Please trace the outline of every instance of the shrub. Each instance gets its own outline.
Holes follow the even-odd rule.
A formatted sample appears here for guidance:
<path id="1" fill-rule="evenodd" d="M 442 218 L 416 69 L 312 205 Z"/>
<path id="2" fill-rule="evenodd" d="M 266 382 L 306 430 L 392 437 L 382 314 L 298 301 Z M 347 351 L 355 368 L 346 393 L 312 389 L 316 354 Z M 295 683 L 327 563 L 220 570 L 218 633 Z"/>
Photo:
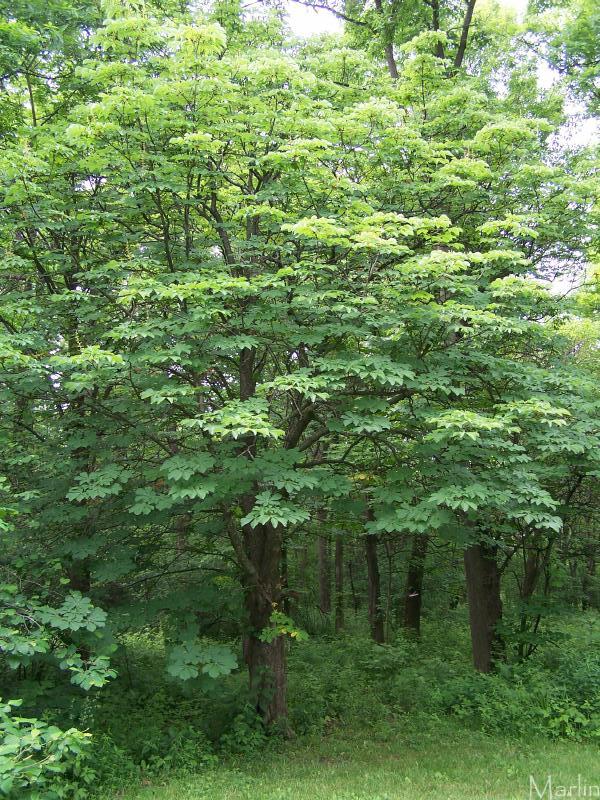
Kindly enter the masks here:
<path id="1" fill-rule="evenodd" d="M 73 728 L 64 731 L 39 719 L 16 716 L 14 712 L 21 702 L 12 700 L 0 705 L 0 733 L 2 741 L 0 748 L 0 795 L 11 800 L 62 800 L 68 798 L 79 800 L 87 796 L 87 789 L 95 776 L 86 761 L 89 748 L 89 735 Z"/>

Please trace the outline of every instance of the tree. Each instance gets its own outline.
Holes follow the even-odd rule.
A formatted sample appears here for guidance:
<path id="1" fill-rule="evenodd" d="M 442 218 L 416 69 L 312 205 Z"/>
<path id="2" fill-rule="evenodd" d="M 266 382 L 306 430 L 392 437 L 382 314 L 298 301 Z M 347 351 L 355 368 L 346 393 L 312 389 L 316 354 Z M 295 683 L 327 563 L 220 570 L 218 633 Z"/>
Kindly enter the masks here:
<path id="1" fill-rule="evenodd" d="M 589 236 L 590 179 L 567 160 L 546 163 L 557 107 L 548 103 L 550 121 L 516 113 L 530 87 L 517 80 L 500 98 L 486 74 L 461 74 L 473 5 L 460 9 L 461 34 L 448 45 L 436 25 L 455 25 L 454 6 L 445 6 L 433 31 L 419 28 L 428 3 L 383 30 L 388 51 L 408 32 L 391 82 L 357 40 L 336 44 L 310 42 L 290 53 L 274 18 L 245 22 L 238 8 L 217 6 L 208 18 L 191 10 L 107 6 L 107 19 L 77 51 L 72 80 L 42 82 L 34 116 L 18 118 L 2 158 L 2 327 L 3 462 L 8 490 L 23 514 L 10 550 L 12 560 L 28 550 L 27 569 L 49 585 L 88 595 L 114 613 L 126 606 L 132 626 L 170 614 L 168 671 L 201 686 L 237 667 L 222 635 L 223 619 L 244 639 L 243 654 L 257 711 L 267 725 L 287 731 L 286 647 L 298 632 L 285 612 L 288 547 L 300 529 L 331 517 L 339 530 L 361 530 L 370 577 L 371 620 L 376 641 L 384 639 L 377 543 L 384 537 L 451 543 L 466 552 L 476 666 L 492 666 L 503 562 L 519 548 L 547 547 L 561 526 L 560 492 L 565 479 L 594 478 L 596 433 L 590 383 L 565 369 L 555 323 L 564 310 L 527 272 L 568 267 L 585 256 L 574 245 Z M 341 596 L 341 540 L 336 539 L 336 600 Z M 210 573 L 226 577 L 232 590 L 220 591 Z M 370 21 L 386 9 L 360 12 Z"/>

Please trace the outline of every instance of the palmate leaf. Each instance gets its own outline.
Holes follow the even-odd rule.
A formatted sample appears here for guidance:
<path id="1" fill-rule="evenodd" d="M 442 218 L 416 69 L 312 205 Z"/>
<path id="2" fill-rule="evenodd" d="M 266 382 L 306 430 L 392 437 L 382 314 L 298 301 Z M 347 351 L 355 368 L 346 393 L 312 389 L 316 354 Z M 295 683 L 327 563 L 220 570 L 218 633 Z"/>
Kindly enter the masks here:
<path id="1" fill-rule="evenodd" d="M 350 430 L 357 433 L 377 433 L 392 428 L 392 423 L 388 418 L 382 415 L 370 415 L 366 413 L 360 414 L 360 413 L 348 411 L 342 415 L 341 420 L 344 429 Z"/>
<path id="2" fill-rule="evenodd" d="M 71 682 L 85 691 L 95 688 L 100 688 L 117 675 L 116 671 L 110 667 L 110 659 L 104 655 L 91 656 L 85 662 L 75 647 L 71 646 L 58 649 L 55 654 L 59 661 L 59 667 L 71 673 Z"/>
<path id="3" fill-rule="evenodd" d="M 237 668 L 237 658 L 228 646 L 194 640 L 186 640 L 172 649 L 169 654 L 167 664 L 167 670 L 169 674 L 184 681 L 198 677 L 199 673 L 215 679 L 229 674 Z"/>
<path id="4" fill-rule="evenodd" d="M 165 474 L 169 481 L 189 480 L 193 475 L 206 473 L 214 466 L 215 460 L 209 453 L 197 453 L 190 455 L 177 455 L 164 461 L 160 468 L 162 473 Z"/>
<path id="5" fill-rule="evenodd" d="M 151 404 L 158 405 L 165 403 L 173 404 L 180 399 L 193 396 L 194 392 L 193 387 L 171 384 L 173 385 L 166 385 L 157 389 L 146 389 L 141 394 L 142 399 L 149 399 Z"/>
<path id="6" fill-rule="evenodd" d="M 61 630 L 76 631 L 82 629 L 89 631 L 95 631 L 105 625 L 107 617 L 106 612 L 92 604 L 90 599 L 75 591 L 68 595 L 60 607 L 54 608 L 47 606 L 40 607 L 37 615 L 41 622 Z"/>
<path id="7" fill-rule="evenodd" d="M 213 412 L 209 412 L 195 418 L 184 419 L 181 424 L 187 428 L 198 428 L 206 431 L 218 440 L 226 438 L 238 439 L 243 436 L 250 434 L 275 439 L 283 437 L 284 431 L 272 424 L 269 419 L 267 401 L 257 398 L 245 401 L 229 401 L 220 409 Z"/>
<path id="8" fill-rule="evenodd" d="M 254 528 L 260 525 L 270 524 L 274 527 L 280 526 L 284 527 L 306 521 L 310 518 L 310 514 L 307 510 L 296 507 L 287 501 L 279 494 L 267 491 L 259 494 L 256 498 L 256 502 L 251 512 L 241 519 L 241 524 Z"/>
<path id="9" fill-rule="evenodd" d="M 150 514 L 156 511 L 160 511 L 168 509 L 172 507 L 176 501 L 174 498 L 167 494 L 157 492 L 149 487 L 144 487 L 136 490 L 134 497 L 134 501 L 129 508 L 129 512 L 137 516 Z"/>
<path id="10" fill-rule="evenodd" d="M 326 377 L 322 375 L 314 375 L 309 369 L 299 369 L 292 373 L 280 376 L 267 383 L 261 384 L 258 390 L 261 394 L 269 394 L 274 390 L 278 390 L 282 392 L 289 391 L 295 392 L 314 401 L 318 399 L 327 399 L 330 395 L 330 386 Z"/>
<path id="11" fill-rule="evenodd" d="M 330 375 L 333 379 L 357 377 L 365 381 L 384 386 L 396 387 L 405 385 L 407 381 L 415 377 L 414 370 L 408 365 L 396 362 L 388 356 L 375 354 L 369 354 L 363 356 L 349 355 L 345 357 L 337 357 L 318 359 L 316 361 L 323 375 Z"/>
<path id="12" fill-rule="evenodd" d="M 81 501 L 91 499 L 97 499 L 113 495 L 119 494 L 129 477 L 130 473 L 128 469 L 118 464 L 109 464 L 93 471 L 79 473 L 76 477 L 77 484 L 68 491 L 67 496 L 68 500 Z"/>
<path id="13" fill-rule="evenodd" d="M 175 484 L 170 487 L 168 493 L 170 497 L 177 500 L 186 499 L 198 499 L 202 500 L 211 494 L 219 487 L 218 480 L 209 478 L 196 481 L 186 485 L 182 484 Z"/>

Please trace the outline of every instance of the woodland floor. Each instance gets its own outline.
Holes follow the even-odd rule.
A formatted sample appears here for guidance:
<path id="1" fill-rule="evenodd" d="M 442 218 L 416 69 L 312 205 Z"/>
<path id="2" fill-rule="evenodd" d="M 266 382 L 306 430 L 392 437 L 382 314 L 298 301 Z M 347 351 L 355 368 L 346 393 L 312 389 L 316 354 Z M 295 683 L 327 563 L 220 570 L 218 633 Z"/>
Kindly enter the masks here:
<path id="1" fill-rule="evenodd" d="M 166 783 L 133 788 L 115 797 L 125 800 L 426 800 L 528 800 L 539 796 L 530 789 L 530 774 L 534 777 L 541 793 L 550 774 L 555 795 L 560 796 L 561 787 L 573 784 L 592 785 L 600 783 L 600 748 L 591 744 L 542 740 L 510 740 L 488 736 L 442 720 L 432 727 L 431 722 L 422 729 L 417 720 L 406 717 L 406 726 L 387 734 L 338 730 L 329 736 L 300 739 L 260 758 L 221 765 L 215 770 Z"/>

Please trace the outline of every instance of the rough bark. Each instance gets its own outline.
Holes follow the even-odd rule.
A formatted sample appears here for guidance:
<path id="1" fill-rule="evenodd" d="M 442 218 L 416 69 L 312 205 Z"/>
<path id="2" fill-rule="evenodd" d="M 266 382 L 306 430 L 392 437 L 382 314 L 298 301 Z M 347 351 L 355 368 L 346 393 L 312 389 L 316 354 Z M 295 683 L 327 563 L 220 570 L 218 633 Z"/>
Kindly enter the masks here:
<path id="1" fill-rule="evenodd" d="M 309 571 L 309 549 L 306 543 L 303 543 L 299 550 L 298 561 L 298 579 L 303 593 L 306 595 L 309 589 L 309 579 L 308 575 Z"/>
<path id="2" fill-rule="evenodd" d="M 249 630 L 244 642 L 244 658 L 248 668 L 250 685 L 258 711 L 266 725 L 278 724 L 285 733 L 289 732 L 287 720 L 285 638 L 278 636 L 270 643 L 259 639 L 260 632 L 269 627 L 272 611 L 281 603 L 282 593 L 280 570 L 282 550 L 281 534 L 269 524 L 255 528 L 245 527 L 243 533 L 243 543 L 245 554 L 256 574 L 251 575 L 252 570 L 246 571 L 245 604 L 249 626 Z"/>
<path id="3" fill-rule="evenodd" d="M 282 603 L 282 607 L 285 614 L 289 616 L 290 610 L 290 599 L 289 576 L 288 551 L 286 542 L 284 541 L 281 548 L 281 581 Z"/>
<path id="4" fill-rule="evenodd" d="M 291 734 L 288 721 L 286 659 L 284 638 L 280 635 L 272 641 L 263 641 L 260 637 L 261 632 L 269 627 L 272 612 L 280 606 L 283 597 L 281 577 L 282 551 L 283 545 L 281 528 L 270 525 L 244 526 L 241 539 L 233 519 L 228 517 L 228 531 L 243 576 L 248 629 L 244 642 L 244 659 L 248 667 L 250 688 L 255 700 L 257 711 L 267 726 L 278 725 L 285 734 Z M 240 400 L 246 400 L 253 396 L 256 386 L 256 351 L 252 348 L 243 348 L 239 355 L 239 372 Z M 242 496 L 240 505 L 245 515 L 249 514 L 256 502 L 256 496 L 252 492 Z M 244 440 L 240 454 L 247 458 L 254 457 L 256 442 L 251 436 Z"/>
<path id="5" fill-rule="evenodd" d="M 377 550 L 378 536 L 374 534 L 367 534 L 365 537 L 365 552 L 367 564 L 368 578 L 368 611 L 371 634 L 374 641 L 378 643 L 383 643 L 385 639 L 384 624 L 384 616 L 383 609 L 381 605 L 381 585 Z"/>
<path id="6" fill-rule="evenodd" d="M 439 0 L 431 0 L 432 16 L 432 30 L 436 32 L 440 30 L 440 9 Z M 437 58 L 444 58 L 445 56 L 444 48 L 441 42 L 436 42 L 435 54 Z"/>
<path id="7" fill-rule="evenodd" d="M 384 50 L 389 74 L 393 80 L 397 80 L 399 76 L 397 64 L 394 53 L 393 42 L 394 25 L 388 20 L 385 20 L 383 25 L 384 45 Z M 375 8 L 380 15 L 385 19 L 385 9 L 384 11 L 382 0 L 375 0 Z"/>
<path id="8" fill-rule="evenodd" d="M 415 534 L 413 538 L 405 589 L 403 623 L 404 629 L 418 637 L 420 633 L 424 569 L 429 540 L 427 536 Z"/>
<path id="9" fill-rule="evenodd" d="M 502 654 L 503 647 L 497 628 L 502 616 L 502 604 L 500 594 L 500 573 L 493 549 L 483 544 L 477 543 L 470 546 L 465 550 L 464 557 L 472 646 L 473 662 L 476 669 L 484 673 L 490 672 L 494 663 Z"/>
<path id="10" fill-rule="evenodd" d="M 584 611 L 588 609 L 597 607 L 596 576 L 596 545 L 592 542 L 588 542 L 584 548 L 585 560 L 585 569 L 582 578 L 582 608 Z"/>
<path id="11" fill-rule="evenodd" d="M 360 606 L 360 599 L 358 594 L 356 590 L 354 579 L 354 562 L 351 558 L 348 562 L 348 575 L 353 607 L 355 615 L 358 613 Z"/>
<path id="12" fill-rule="evenodd" d="M 458 47 L 454 61 L 454 66 L 456 69 L 460 69 L 462 65 L 466 51 L 471 24 L 476 0 L 468 0 L 461 30 L 461 34 Z"/>
<path id="13" fill-rule="evenodd" d="M 331 564 L 330 543 L 327 537 L 319 536 L 317 541 L 318 549 L 318 569 L 319 591 L 319 603 L 320 609 L 323 614 L 329 614 L 331 611 Z"/>
<path id="14" fill-rule="evenodd" d="M 342 630 L 344 626 L 344 563 L 343 538 L 341 534 L 337 534 L 335 541 L 335 629 L 337 633 Z"/>

